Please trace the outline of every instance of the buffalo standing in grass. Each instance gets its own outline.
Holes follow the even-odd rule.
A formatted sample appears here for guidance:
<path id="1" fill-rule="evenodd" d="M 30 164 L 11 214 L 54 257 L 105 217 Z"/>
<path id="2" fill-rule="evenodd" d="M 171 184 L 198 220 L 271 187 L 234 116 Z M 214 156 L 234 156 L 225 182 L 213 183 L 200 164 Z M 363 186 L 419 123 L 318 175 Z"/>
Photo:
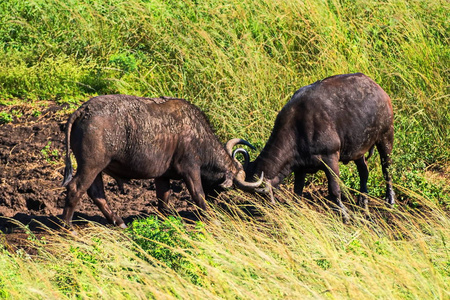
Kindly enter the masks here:
<path id="1" fill-rule="evenodd" d="M 294 171 L 295 177 L 294 193 L 302 194 L 306 174 L 322 170 L 326 173 L 330 198 L 336 203 L 344 218 L 348 220 L 348 214 L 341 200 L 341 192 L 338 179 L 339 173 L 338 161 L 346 164 L 350 161 L 355 161 L 360 177 L 360 195 L 358 201 L 361 206 L 367 209 L 367 190 L 368 170 L 366 160 L 373 152 L 375 145 L 380 155 L 383 173 L 386 184 L 386 200 L 389 205 L 394 205 L 394 195 L 389 168 L 391 161 L 390 155 L 392 151 L 394 131 L 393 124 L 393 112 L 390 98 L 382 88 L 371 79 L 362 73 L 333 76 L 304 87 L 300 88 L 278 114 L 269 140 L 256 160 L 250 163 L 245 171 L 250 178 L 259 173 L 264 172 L 268 187 L 277 185 L 288 175 Z M 368 157 L 363 156 L 369 151 Z"/>
<path id="2" fill-rule="evenodd" d="M 85 103 L 69 117 L 66 127 L 66 163 L 63 186 L 67 186 L 67 196 L 62 218 L 70 227 L 75 209 L 81 197 L 86 191 L 105 216 L 109 222 L 122 227 L 126 227 L 122 219 L 112 212 L 106 201 L 102 177 L 102 171 L 115 178 L 121 187 L 127 179 L 142 179 L 155 178 L 155 183 L 159 210 L 165 210 L 170 196 L 170 179 L 183 179 L 196 205 L 202 209 L 206 209 L 204 189 L 228 188 L 234 184 L 240 189 L 251 190 L 260 185 L 262 178 L 257 183 L 245 182 L 245 173 L 241 164 L 231 157 L 232 148 L 237 144 L 245 144 L 252 147 L 248 142 L 238 139 L 230 140 L 224 148 L 215 135 L 205 115 L 195 106 L 182 99 L 166 98 L 145 98 L 123 95 L 106 95 L 93 98 Z M 76 174 L 72 179 L 72 166 L 69 154 L 71 148 L 76 158 L 78 166 Z"/>

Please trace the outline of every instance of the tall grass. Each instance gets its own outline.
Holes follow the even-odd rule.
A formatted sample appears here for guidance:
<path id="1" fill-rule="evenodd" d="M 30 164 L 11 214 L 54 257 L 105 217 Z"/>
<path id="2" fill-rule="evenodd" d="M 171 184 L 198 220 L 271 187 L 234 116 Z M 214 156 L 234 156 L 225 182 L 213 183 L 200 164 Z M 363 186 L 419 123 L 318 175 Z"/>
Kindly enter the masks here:
<path id="1" fill-rule="evenodd" d="M 443 210 L 450 202 L 449 180 L 450 144 L 449 76 L 450 50 L 448 40 L 450 3 L 444 0 L 328 1 L 209 0 L 205 1 L 87 0 L 6 0 L 0 2 L 0 104 L 54 100 L 59 104 L 66 103 L 78 104 L 97 94 L 122 93 L 154 97 L 163 95 L 183 97 L 194 103 L 206 112 L 221 139 L 243 137 L 261 149 L 268 137 L 277 112 L 297 89 L 327 76 L 340 73 L 363 72 L 380 84 L 392 98 L 395 112 L 394 179 L 400 204 L 393 212 L 380 209 L 368 220 L 357 214 L 354 224 L 344 226 L 334 215 L 330 215 L 319 206 L 315 209 L 291 202 L 286 195 L 287 204 L 268 209 L 255 198 L 246 199 L 258 207 L 262 217 L 255 220 L 239 213 L 219 212 L 205 223 L 203 240 L 180 231 L 190 246 L 188 251 L 183 247 L 171 246 L 173 251 L 179 251 L 200 280 L 194 281 L 152 258 L 125 233 L 97 226 L 81 231 L 77 237 L 69 238 L 56 235 L 45 241 L 29 240 L 39 253 L 38 257 L 4 251 L 0 256 L 2 297 L 13 298 L 176 298 L 448 298 L 449 259 L 447 246 L 449 218 Z M 369 187 L 372 196 L 380 197 L 383 193 L 381 170 L 376 156 L 370 162 L 371 173 Z M 350 164 L 341 168 L 341 178 L 349 188 L 358 188 L 356 168 Z M 324 183 L 321 174 L 309 178 L 312 183 Z M 6 122 L 12 118 L 5 110 L 0 121 Z"/>
<path id="2" fill-rule="evenodd" d="M 3 271 L 0 275 L 2 297 L 13 299 L 37 298 L 56 299 L 75 298 L 116 299 L 170 299 L 174 298 L 191 299 L 303 299 L 307 298 L 360 299 L 445 299 L 449 297 L 449 267 L 448 240 L 450 236 L 448 216 L 432 202 L 419 200 L 427 212 L 400 210 L 388 211 L 378 204 L 369 218 L 354 212 L 353 224 L 345 225 L 332 213 L 312 209 L 311 205 L 290 200 L 292 195 L 283 194 L 287 202 L 270 207 L 259 200 L 248 198 L 245 204 L 216 207 L 200 228 L 194 229 L 170 219 L 168 227 L 176 238 L 172 243 L 162 242 L 148 236 L 139 237 L 138 229 L 131 239 L 128 231 L 114 230 L 97 225 L 78 231 L 78 235 L 66 237 L 55 234 L 44 241 L 30 238 L 30 247 L 34 247 L 39 255 L 31 256 L 23 252 L 13 253 L 4 250 L 0 256 Z M 155 259 L 164 248 L 177 255 L 175 260 Z M 158 246 L 151 254 L 135 242 L 139 239 Z M 235 196 L 231 192 L 225 200 L 231 201 Z M 176 272 L 171 267 L 175 263 L 180 264 Z M 253 215 L 246 213 L 251 208 Z"/>
<path id="3" fill-rule="evenodd" d="M 423 183 L 425 169 L 447 175 L 450 155 L 449 75 L 450 51 L 448 46 L 449 18 L 447 13 L 450 8 L 448 1 L 411 1 L 399 0 L 381 1 L 215 1 L 153 1 L 39 0 L 29 1 L 7 0 L 0 3 L 0 102 L 6 104 L 19 100 L 31 102 L 40 99 L 79 103 L 96 94 L 123 93 L 147 96 L 169 95 L 186 98 L 201 107 L 208 115 L 221 138 L 241 137 L 250 141 L 261 149 L 268 137 L 277 113 L 297 88 L 333 74 L 355 72 L 362 72 L 374 78 L 392 97 L 395 111 L 396 142 L 393 155 L 395 175 L 410 188 L 447 203 L 449 193 L 440 193 L 444 188 L 435 182 L 431 193 Z M 343 166 L 344 183 L 351 184 L 353 170 Z M 379 175 L 372 186 L 377 186 L 382 179 Z M 380 164 L 371 162 L 371 169 L 378 168 Z"/>

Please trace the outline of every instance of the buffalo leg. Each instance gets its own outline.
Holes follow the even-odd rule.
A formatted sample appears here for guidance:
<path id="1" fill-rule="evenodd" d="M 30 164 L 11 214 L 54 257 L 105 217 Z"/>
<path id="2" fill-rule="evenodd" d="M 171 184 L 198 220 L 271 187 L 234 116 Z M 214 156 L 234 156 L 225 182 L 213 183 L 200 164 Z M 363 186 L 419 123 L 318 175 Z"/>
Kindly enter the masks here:
<path id="1" fill-rule="evenodd" d="M 395 194 L 393 190 L 392 181 L 391 174 L 390 176 L 389 170 L 391 163 L 392 142 L 391 138 L 386 139 L 379 144 L 377 144 L 377 148 L 380 155 L 381 162 L 383 175 L 386 183 L 386 196 L 385 200 L 390 206 L 394 205 L 395 201 Z"/>
<path id="2" fill-rule="evenodd" d="M 107 175 L 109 175 L 115 179 L 118 186 L 119 192 L 123 195 L 127 194 L 126 193 L 124 186 L 125 180 L 122 179 L 109 174 Z"/>
<path id="3" fill-rule="evenodd" d="M 324 170 L 328 181 L 328 187 L 329 195 L 332 201 L 334 201 L 342 215 L 345 222 L 349 220 L 349 216 L 347 210 L 343 204 L 341 200 L 341 190 L 339 184 L 339 170 L 338 159 L 337 155 L 333 155 L 323 162 L 326 164 L 326 165 Z"/>
<path id="4" fill-rule="evenodd" d="M 367 192 L 368 194 L 367 185 L 367 184 L 369 173 L 364 155 L 362 157 L 354 161 L 357 167 L 360 179 L 360 194 L 358 197 L 358 205 L 365 209 L 367 209 L 368 203 Z"/>
<path id="5" fill-rule="evenodd" d="M 113 212 L 107 203 L 103 184 L 102 173 L 99 173 L 92 184 L 87 191 L 88 195 L 99 208 L 102 212 L 107 220 L 112 224 L 119 226 L 123 228 L 126 228 L 124 221 Z"/>
<path id="6" fill-rule="evenodd" d="M 198 171 L 194 172 L 191 173 L 184 177 L 185 182 L 190 193 L 196 205 L 203 210 L 206 210 L 206 207 L 205 194 L 203 190 L 202 185 L 200 173 L 199 169 Z"/>
<path id="7" fill-rule="evenodd" d="M 76 208 L 82 196 L 92 184 L 99 172 L 96 173 L 92 172 L 87 172 L 86 168 L 81 165 L 73 179 L 68 183 L 67 188 L 67 192 L 65 204 L 62 217 L 63 221 L 70 227 L 72 227 L 72 219 Z"/>
<path id="8" fill-rule="evenodd" d="M 302 195 L 302 194 L 305 182 L 306 174 L 306 172 L 300 171 L 295 171 L 294 191 L 294 193 L 298 195 L 300 198 Z"/>
<path id="9" fill-rule="evenodd" d="M 168 211 L 169 198 L 170 194 L 170 179 L 166 178 L 155 178 L 156 195 L 158 200 L 158 210 L 162 213 L 164 213 Z"/>

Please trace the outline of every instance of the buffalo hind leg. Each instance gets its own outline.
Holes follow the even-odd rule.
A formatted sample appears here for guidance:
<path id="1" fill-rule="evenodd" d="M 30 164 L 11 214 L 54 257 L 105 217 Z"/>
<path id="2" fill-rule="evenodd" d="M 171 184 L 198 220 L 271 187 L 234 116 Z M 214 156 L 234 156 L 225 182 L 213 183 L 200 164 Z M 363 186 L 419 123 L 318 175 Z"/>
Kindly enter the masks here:
<path id="1" fill-rule="evenodd" d="M 158 211 L 164 214 L 169 211 L 170 184 L 170 179 L 166 178 L 155 178 L 156 195 L 158 200 Z"/>
<path id="2" fill-rule="evenodd" d="M 393 206 L 395 202 L 395 194 L 393 190 L 392 181 L 391 174 L 390 176 L 389 169 L 391 164 L 392 140 L 391 138 L 385 138 L 381 143 L 377 144 L 377 148 L 380 155 L 381 162 L 383 175 L 386 183 L 386 193 L 385 200 L 389 206 Z"/>
<path id="3" fill-rule="evenodd" d="M 107 203 L 103 184 L 102 173 L 100 172 L 97 176 L 92 184 L 87 191 L 88 195 L 99 208 L 109 223 L 116 225 L 122 228 L 126 228 L 127 227 L 122 219 L 115 214 L 111 209 Z"/>
<path id="4" fill-rule="evenodd" d="M 362 157 L 354 161 L 357 167 L 358 172 L 360 179 L 360 193 L 358 197 L 358 205 L 366 210 L 368 209 L 368 203 L 367 192 L 368 194 L 367 184 L 369 173 L 366 160 L 364 156 L 362 156 Z"/>
<path id="5" fill-rule="evenodd" d="M 84 172 L 87 170 L 81 166 L 71 181 L 67 184 L 67 192 L 65 204 L 62 217 L 63 220 L 67 226 L 72 227 L 72 220 L 75 210 L 83 195 L 92 184 L 94 180 L 98 173 L 90 172 Z"/>
<path id="6" fill-rule="evenodd" d="M 305 184 L 306 172 L 302 171 L 295 171 L 294 192 L 296 194 L 300 197 L 302 196 L 304 185 Z"/>
<path id="7" fill-rule="evenodd" d="M 342 215 L 344 222 L 349 222 L 349 215 L 346 208 L 343 204 L 341 200 L 341 191 L 339 183 L 339 172 L 338 155 L 336 154 L 332 155 L 325 160 L 324 159 L 325 166 L 324 170 L 328 181 L 328 187 L 329 195 L 331 199 L 337 206 Z"/>

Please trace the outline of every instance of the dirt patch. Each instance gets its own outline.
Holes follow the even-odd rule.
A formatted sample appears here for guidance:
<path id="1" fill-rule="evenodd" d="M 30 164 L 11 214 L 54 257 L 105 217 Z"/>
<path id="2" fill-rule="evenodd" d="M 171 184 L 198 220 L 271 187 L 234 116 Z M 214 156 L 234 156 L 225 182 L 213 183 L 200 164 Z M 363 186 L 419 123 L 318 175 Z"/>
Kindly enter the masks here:
<path id="1" fill-rule="evenodd" d="M 63 161 L 64 149 L 64 127 L 69 114 L 68 110 L 53 103 L 40 113 L 26 106 L 8 107 L 8 111 L 14 111 L 16 116 L 12 122 L 0 125 L 0 230 L 7 234 L 17 231 L 18 222 L 27 225 L 33 230 L 38 230 L 40 223 L 53 228 L 58 226 L 58 217 L 62 214 L 65 198 L 65 188 L 61 187 L 64 165 Z M 127 222 L 136 217 L 154 214 L 157 210 L 157 202 L 154 187 L 152 180 L 131 181 L 125 188 L 125 194 L 121 194 L 115 181 L 108 176 L 104 176 L 105 189 L 110 206 Z M 77 210 L 74 221 L 87 220 L 107 224 L 106 220 L 98 209 L 85 194 Z M 182 182 L 172 182 L 173 198 L 171 202 L 177 211 L 192 211 L 192 206 L 186 201 L 191 199 Z"/>
<path id="2" fill-rule="evenodd" d="M 39 112 L 34 108 L 25 106 L 7 107 L 0 107 L 0 111 L 14 112 L 14 120 L 6 124 L 0 124 L 0 229 L 4 234 L 1 239 L 6 240 L 6 246 L 11 248 L 26 247 L 28 235 L 26 231 L 31 230 L 37 238 L 45 235 L 45 231 L 41 231 L 42 225 L 52 228 L 59 228 L 60 224 L 59 218 L 63 210 L 66 191 L 61 185 L 64 167 L 64 130 L 66 121 L 71 111 L 63 106 L 59 106 L 54 103 L 47 103 L 43 111 Z M 125 194 L 120 193 L 116 182 L 104 174 L 105 190 L 109 205 L 127 224 L 137 217 L 151 215 L 157 213 L 157 200 L 153 180 L 133 180 L 125 185 Z M 181 181 L 172 181 L 172 192 L 171 205 L 184 218 L 195 219 L 194 208 L 189 194 L 184 185 Z M 74 223 L 82 226 L 88 221 L 92 221 L 102 224 L 109 224 L 98 208 L 87 195 L 84 195 L 74 217 Z M 317 205 L 315 198 L 327 195 L 326 183 L 316 185 L 308 185 L 303 196 L 311 201 L 313 209 L 321 211 L 326 209 L 321 205 Z M 378 207 L 384 207 L 384 203 L 379 203 Z M 27 225 L 28 229 L 24 230 L 23 225 Z M 292 190 L 291 184 L 288 189 Z"/>

